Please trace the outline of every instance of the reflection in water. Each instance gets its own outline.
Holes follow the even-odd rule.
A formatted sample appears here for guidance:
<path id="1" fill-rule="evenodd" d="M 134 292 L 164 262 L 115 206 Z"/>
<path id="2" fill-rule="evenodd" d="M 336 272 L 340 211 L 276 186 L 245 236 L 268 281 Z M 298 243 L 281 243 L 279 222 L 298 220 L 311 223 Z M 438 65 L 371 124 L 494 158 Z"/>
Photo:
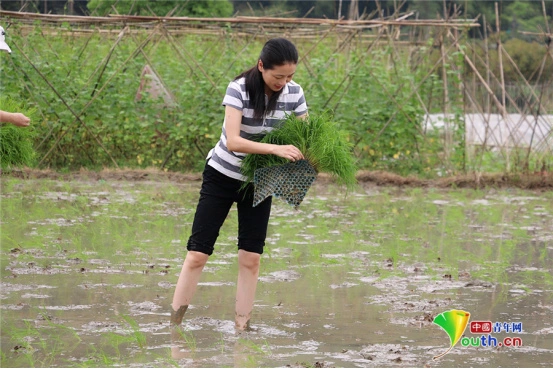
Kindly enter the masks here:
<path id="1" fill-rule="evenodd" d="M 471 366 L 548 367 L 553 360 L 553 275 L 553 194 L 513 190 L 495 191 L 365 188 L 344 196 L 337 187 L 313 186 L 298 211 L 275 200 L 251 323 L 251 331 L 236 334 L 234 326 L 234 309 L 236 265 L 236 212 L 232 210 L 202 276 L 194 302 L 188 309 L 181 324 L 171 325 L 170 301 L 178 271 L 186 252 L 185 244 L 197 196 L 197 185 L 27 181 L 3 180 L 1 252 L 2 366 L 100 366 L 273 367 L 277 366 L 314 367 L 467 367 Z M 431 359 L 449 348 L 449 337 L 432 320 L 437 314 L 453 309 L 467 310 L 476 321 L 521 322 L 523 347 L 464 347 L 458 344 L 438 362 Z M 501 340 L 508 335 L 503 331 L 495 335 Z"/>
<path id="2" fill-rule="evenodd" d="M 182 329 L 182 327 L 173 325 L 171 323 L 170 329 L 171 351 L 171 355 L 172 359 L 182 361 L 184 360 L 189 361 L 193 361 L 194 356 L 196 348 L 196 343 L 193 334 Z"/>

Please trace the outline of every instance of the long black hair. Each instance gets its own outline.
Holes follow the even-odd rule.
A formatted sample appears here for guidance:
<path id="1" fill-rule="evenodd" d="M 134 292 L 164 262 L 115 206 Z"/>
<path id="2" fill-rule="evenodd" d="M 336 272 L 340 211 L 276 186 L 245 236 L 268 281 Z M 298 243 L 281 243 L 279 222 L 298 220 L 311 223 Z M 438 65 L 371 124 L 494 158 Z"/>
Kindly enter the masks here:
<path id="1" fill-rule="evenodd" d="M 249 96 L 250 101 L 254 108 L 254 117 L 260 119 L 267 112 L 275 111 L 277 100 L 283 89 L 273 93 L 268 102 L 267 106 L 265 106 L 265 96 L 264 81 L 261 73 L 258 68 L 258 62 L 254 67 L 240 74 L 236 79 L 245 77 L 245 81 L 246 91 Z M 274 67 L 289 64 L 297 64 L 298 60 L 298 53 L 294 44 L 288 40 L 283 38 L 275 38 L 266 42 L 262 50 L 258 59 L 262 61 L 264 69 L 274 69 Z"/>

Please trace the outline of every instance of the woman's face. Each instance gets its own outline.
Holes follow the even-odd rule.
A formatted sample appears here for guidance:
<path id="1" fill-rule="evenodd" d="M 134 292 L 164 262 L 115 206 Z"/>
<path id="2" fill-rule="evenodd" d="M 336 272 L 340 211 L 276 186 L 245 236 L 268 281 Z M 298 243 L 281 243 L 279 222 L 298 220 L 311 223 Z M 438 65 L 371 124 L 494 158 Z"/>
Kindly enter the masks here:
<path id="1" fill-rule="evenodd" d="M 280 91 L 286 84 L 291 81 L 294 74 L 296 70 L 296 64 L 292 63 L 288 63 L 280 66 L 276 66 L 272 69 L 267 69 L 263 68 L 263 64 L 260 59 L 258 62 L 258 68 L 262 75 L 263 79 L 265 83 L 265 92 L 269 94 Z"/>

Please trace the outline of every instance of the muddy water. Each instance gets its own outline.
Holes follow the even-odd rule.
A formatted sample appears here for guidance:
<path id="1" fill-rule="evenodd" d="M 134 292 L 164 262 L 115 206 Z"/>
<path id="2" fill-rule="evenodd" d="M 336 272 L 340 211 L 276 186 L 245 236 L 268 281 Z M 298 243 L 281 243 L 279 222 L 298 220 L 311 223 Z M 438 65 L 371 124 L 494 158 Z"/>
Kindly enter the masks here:
<path id="1" fill-rule="evenodd" d="M 221 232 L 217 248 L 206 267 L 194 302 L 187 312 L 180 335 L 169 331 L 169 303 L 184 255 L 199 184 L 178 185 L 165 183 L 24 181 L 3 178 L 1 204 L 1 366 L 71 367 L 76 366 L 191 367 L 435 367 L 549 367 L 553 361 L 553 194 L 514 190 L 494 191 L 411 189 L 364 187 L 346 195 L 339 187 L 315 185 L 298 211 L 275 199 L 252 322 L 252 332 L 234 333 L 233 310 L 236 274 L 236 213 L 233 209 Z M 436 315 L 454 309 L 471 312 L 471 320 L 522 323 L 522 332 L 492 333 L 495 338 L 520 337 L 522 347 L 464 347 L 459 343 L 441 359 L 431 360 L 451 346 L 447 333 L 431 321 Z M 466 329 L 465 337 L 480 337 Z"/>

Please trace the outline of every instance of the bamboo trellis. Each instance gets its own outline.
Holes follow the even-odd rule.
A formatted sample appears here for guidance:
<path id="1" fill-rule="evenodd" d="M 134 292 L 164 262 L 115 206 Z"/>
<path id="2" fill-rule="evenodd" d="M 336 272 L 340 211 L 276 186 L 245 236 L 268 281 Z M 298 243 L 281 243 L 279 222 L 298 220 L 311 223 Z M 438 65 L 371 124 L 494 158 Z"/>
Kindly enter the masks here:
<path id="1" fill-rule="evenodd" d="M 368 77 L 378 80 L 369 67 L 373 53 L 383 48 L 390 51 L 389 63 L 392 69 L 406 60 L 398 56 L 407 49 L 412 62 L 411 69 L 422 68 L 422 62 L 436 49 L 440 50 L 438 59 L 422 72 L 424 76 L 420 82 L 403 82 L 392 88 L 381 83 L 380 87 L 395 110 L 379 133 L 384 133 L 391 123 L 400 116 L 419 128 L 418 140 L 425 140 L 428 128 L 437 118 L 444 121 L 442 169 L 452 172 L 459 169 L 451 160 L 451 152 L 458 143 L 451 132 L 462 129 L 466 153 L 464 170 L 479 170 L 485 151 L 495 150 L 504 158 L 506 171 L 512 170 L 510 158 L 514 150 L 524 151 L 527 163 L 532 160 L 540 163 L 544 170 L 551 170 L 553 153 L 553 110 L 551 79 L 541 75 L 534 79 L 541 83 L 530 83 L 504 48 L 498 42 L 501 70 L 499 77 L 494 74 L 488 60 L 483 60 L 476 51 L 477 45 L 466 41 L 466 31 L 481 25 L 474 20 L 461 19 L 457 13 L 447 19 L 425 20 L 411 19 L 413 14 L 397 14 L 388 18 L 365 18 L 354 21 L 323 19 L 251 17 L 218 18 L 155 17 L 133 16 L 85 17 L 35 14 L 0 11 L 0 23 L 18 25 L 12 28 L 22 37 L 36 30 L 36 23 L 40 21 L 40 31 L 46 43 L 50 34 L 91 39 L 99 35 L 112 46 L 92 74 L 86 77 L 87 83 L 70 99 L 62 95 L 41 64 L 45 56 L 31 54 L 15 43 L 12 47 L 30 67 L 11 61 L 11 67 L 21 75 L 22 88 L 37 101 L 43 99 L 36 89 L 49 88 L 61 101 L 54 113 L 59 117 L 63 110 L 71 112 L 71 121 L 64 128 L 53 127 L 38 145 L 47 147 L 38 165 L 49 165 L 49 159 L 55 153 L 66 155 L 60 141 L 79 127 L 87 131 L 114 166 L 119 167 L 112 148 L 107 147 L 102 136 L 89 130 L 83 119 L 97 99 L 107 93 L 120 72 L 129 67 L 130 61 L 140 57 L 167 91 L 171 92 L 170 81 L 159 70 L 162 66 L 154 60 L 156 51 L 162 42 L 168 44 L 175 58 L 194 79 L 209 86 L 210 92 L 219 94 L 226 85 L 231 68 L 237 64 L 243 52 L 258 40 L 276 36 L 284 36 L 309 45 L 302 49 L 300 63 L 310 76 L 310 89 L 319 88 L 325 96 L 320 107 L 338 111 L 356 79 L 355 69 L 361 67 L 368 71 Z M 183 40 L 194 35 L 204 35 L 214 41 L 210 53 L 225 49 L 220 58 L 228 58 L 226 69 L 217 74 L 212 72 L 199 56 L 184 46 Z M 433 75 L 439 75 L 444 85 L 441 101 L 427 101 L 419 92 L 422 85 Z M 399 91 L 408 91 L 407 98 L 419 101 L 426 115 L 425 125 L 404 111 L 403 102 L 397 99 Z M 322 72 L 339 63 L 345 63 L 339 83 L 329 91 L 320 81 Z M 122 42 L 131 42 L 135 45 L 120 65 L 111 65 L 110 60 Z M 461 53 L 467 73 L 456 72 L 460 80 L 448 81 L 448 68 L 460 68 L 452 61 L 454 53 Z M 503 78 L 503 63 L 513 65 L 521 80 L 511 89 Z M 333 51 L 322 61 L 316 49 L 331 37 L 334 43 Z M 552 43 L 543 43 L 546 50 L 542 66 L 553 59 Z M 453 120 L 453 106 L 462 107 L 461 119 Z M 421 51 L 430 33 L 434 41 L 425 53 Z M 231 50 L 224 44 L 233 41 L 240 48 Z M 162 168 L 175 149 L 169 149 L 162 163 Z M 552 38 L 546 21 L 546 31 L 538 36 Z M 486 65 L 485 75 L 476 67 L 476 63 Z M 88 148 L 80 148 L 80 154 L 91 156 Z M 77 107 L 71 103 L 79 99 L 84 103 Z M 434 115 L 437 103 L 442 114 Z M 85 53 L 88 40 L 78 54 Z M 206 150 L 197 143 L 198 152 Z M 85 91 L 92 91 L 89 97 L 85 98 Z M 67 76 L 76 72 L 66 69 Z M 337 54 L 346 55 L 338 61 Z M 317 69 L 315 63 L 324 66 Z M 517 93 L 523 89 L 526 95 Z"/>

